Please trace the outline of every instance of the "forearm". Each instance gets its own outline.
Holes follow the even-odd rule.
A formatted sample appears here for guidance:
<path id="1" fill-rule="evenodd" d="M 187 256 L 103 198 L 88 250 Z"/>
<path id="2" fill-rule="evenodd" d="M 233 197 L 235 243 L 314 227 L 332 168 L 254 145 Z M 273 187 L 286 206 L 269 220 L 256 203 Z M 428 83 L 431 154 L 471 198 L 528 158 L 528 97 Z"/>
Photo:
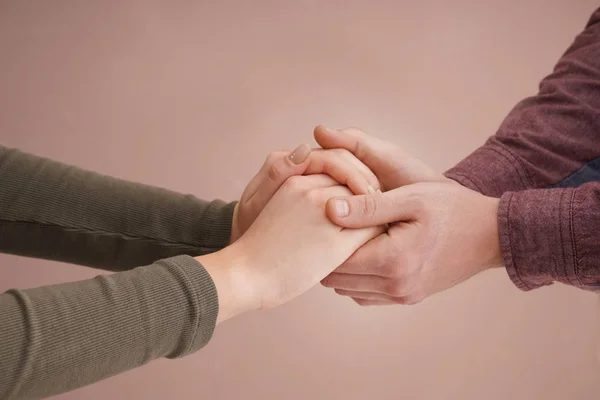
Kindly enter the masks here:
<path id="1" fill-rule="evenodd" d="M 498 226 L 501 249 L 505 265 L 512 280 L 520 289 L 529 290 L 556 282 L 560 282 L 584 289 L 597 291 L 600 287 L 600 237 L 596 228 L 600 225 L 600 183 L 589 183 L 577 188 L 538 189 L 506 193 L 502 196 L 498 213 Z"/>
<path id="2" fill-rule="evenodd" d="M 19 291 L 13 290 L 0 295 L 0 399 L 30 399 L 50 396 L 86 385 L 141 365 L 160 357 L 180 357 L 202 348 L 212 336 L 218 311 L 217 293 L 211 277 L 197 261 L 187 256 L 179 256 L 128 271 L 83 281 Z"/>
<path id="3" fill-rule="evenodd" d="M 229 241 L 234 204 L 220 201 L 206 202 L 189 195 L 178 194 L 167 190 L 113 178 L 15 150 L 0 147 L 0 252 L 50 259 L 117 271 L 151 263 L 155 260 L 181 254 L 198 255 L 213 252 L 226 246 Z"/>
<path id="4" fill-rule="evenodd" d="M 446 176 L 486 195 L 500 197 L 504 192 L 547 187 L 555 185 L 574 186 L 567 179 L 582 168 L 588 168 L 587 180 L 600 179 L 600 171 L 593 163 L 600 155 L 600 125 L 598 118 L 600 111 L 600 10 L 596 10 L 584 30 L 560 59 L 553 72 L 541 82 L 538 94 L 522 101 L 510 112 L 495 135 L 468 157 L 446 173 Z"/>

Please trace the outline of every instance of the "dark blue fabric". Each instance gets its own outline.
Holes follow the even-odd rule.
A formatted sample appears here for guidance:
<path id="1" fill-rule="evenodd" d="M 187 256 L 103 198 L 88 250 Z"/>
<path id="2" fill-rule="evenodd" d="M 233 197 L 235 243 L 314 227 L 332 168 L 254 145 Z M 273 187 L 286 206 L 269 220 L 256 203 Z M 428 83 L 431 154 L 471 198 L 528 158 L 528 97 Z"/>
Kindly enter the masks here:
<path id="1" fill-rule="evenodd" d="M 555 185 L 551 185 L 550 188 L 560 188 L 577 187 L 581 185 L 589 182 L 600 181 L 600 157 L 599 157 L 587 163 L 580 169 L 569 176 L 561 182 Z"/>

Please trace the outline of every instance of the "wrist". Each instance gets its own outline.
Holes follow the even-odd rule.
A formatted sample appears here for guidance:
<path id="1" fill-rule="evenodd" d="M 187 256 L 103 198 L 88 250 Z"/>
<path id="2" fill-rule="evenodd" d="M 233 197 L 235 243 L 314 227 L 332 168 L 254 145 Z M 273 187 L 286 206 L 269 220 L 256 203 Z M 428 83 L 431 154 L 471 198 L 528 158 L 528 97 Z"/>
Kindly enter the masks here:
<path id="1" fill-rule="evenodd" d="M 247 274 L 246 259 L 243 252 L 236 245 L 231 245 L 217 252 L 201 256 L 195 258 L 198 262 L 202 264 L 211 277 L 215 285 L 217 291 L 219 306 L 219 310 L 217 320 L 217 324 L 241 314 L 255 309 L 253 298 L 253 289 Z"/>
<path id="2" fill-rule="evenodd" d="M 491 268 L 498 268 L 504 266 L 500 243 L 498 227 L 498 212 L 500 201 L 500 199 L 486 196 L 485 198 L 484 214 L 485 232 L 484 241 L 481 245 L 483 249 L 487 249 L 486 255 L 484 258 L 484 264 L 486 269 Z"/>

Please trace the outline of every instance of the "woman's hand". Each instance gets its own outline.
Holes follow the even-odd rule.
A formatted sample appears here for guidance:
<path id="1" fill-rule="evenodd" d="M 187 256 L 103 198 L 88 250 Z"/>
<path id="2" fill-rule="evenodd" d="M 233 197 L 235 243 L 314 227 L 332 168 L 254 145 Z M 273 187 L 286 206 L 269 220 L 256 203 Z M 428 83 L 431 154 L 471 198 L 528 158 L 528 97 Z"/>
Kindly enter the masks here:
<path id="1" fill-rule="evenodd" d="M 196 258 L 211 274 L 219 296 L 219 322 L 246 311 L 276 307 L 298 296 L 311 288 L 341 264 L 359 247 L 382 232 L 381 228 L 343 229 L 329 221 L 325 213 L 325 204 L 330 197 L 350 195 L 351 191 L 327 175 L 290 177 L 273 196 L 249 229 L 237 242 L 218 252 Z"/>
<path id="2" fill-rule="evenodd" d="M 348 186 L 354 194 L 366 194 L 379 189 L 379 183 L 373 172 L 347 150 L 341 149 L 324 150 L 320 149 L 312 149 L 307 145 L 302 145 L 292 152 L 274 152 L 268 156 L 262 168 L 247 186 L 239 202 L 235 208 L 231 233 L 231 243 L 239 239 L 250 226 L 281 185 L 290 177 L 298 175 L 327 174 L 341 184 Z"/>

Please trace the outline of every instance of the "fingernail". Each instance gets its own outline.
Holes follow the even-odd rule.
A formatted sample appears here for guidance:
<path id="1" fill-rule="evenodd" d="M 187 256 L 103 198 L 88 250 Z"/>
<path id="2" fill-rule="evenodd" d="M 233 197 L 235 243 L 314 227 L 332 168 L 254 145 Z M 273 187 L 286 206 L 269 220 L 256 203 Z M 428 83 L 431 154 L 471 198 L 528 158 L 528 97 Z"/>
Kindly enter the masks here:
<path id="1" fill-rule="evenodd" d="M 345 217 L 349 215 L 349 205 L 347 201 L 347 200 L 340 199 L 336 199 L 335 201 L 335 205 L 336 211 L 338 217 Z"/>
<path id="2" fill-rule="evenodd" d="M 309 155 L 311 151 L 310 145 L 304 144 L 295 149 L 288 157 L 289 157 L 290 161 L 297 165 L 302 163 L 306 160 Z"/>

